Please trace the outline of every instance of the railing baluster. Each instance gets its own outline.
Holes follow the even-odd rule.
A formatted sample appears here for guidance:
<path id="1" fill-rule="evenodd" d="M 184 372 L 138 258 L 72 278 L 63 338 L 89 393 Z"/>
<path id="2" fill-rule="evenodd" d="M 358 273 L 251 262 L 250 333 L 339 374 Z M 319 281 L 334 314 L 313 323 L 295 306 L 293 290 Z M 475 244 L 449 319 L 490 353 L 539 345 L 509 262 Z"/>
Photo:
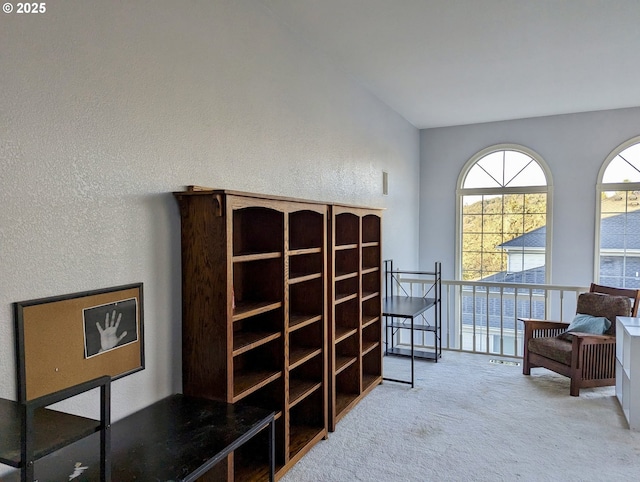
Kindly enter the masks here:
<path id="1" fill-rule="evenodd" d="M 463 285 L 458 285 L 458 300 L 460 300 L 458 308 L 458 316 L 453 319 L 456 324 L 456 329 L 458 330 L 459 346 L 458 348 L 461 350 L 463 349 L 462 327 L 463 309 L 464 304 L 463 295 Z M 458 325 L 458 320 L 460 322 Z"/>
<path id="2" fill-rule="evenodd" d="M 489 354 L 489 344 L 490 320 L 489 316 L 490 308 L 490 296 L 489 289 L 488 285 L 485 289 L 485 296 L 486 300 L 485 305 L 486 309 L 485 324 L 485 332 L 486 330 L 485 339 L 485 352 Z"/>
<path id="3" fill-rule="evenodd" d="M 504 355 L 504 287 L 500 287 L 499 303 L 500 305 L 500 349 L 499 351 L 500 355 Z"/>
<path id="4" fill-rule="evenodd" d="M 450 313 L 451 297 L 450 299 L 451 286 L 447 284 L 446 288 L 446 292 L 447 296 L 442 302 L 441 304 L 446 308 L 446 312 L 444 313 L 444 317 L 446 329 L 445 333 L 447 342 L 446 346 L 447 350 L 451 348 L 450 343 L 451 342 L 450 337 L 450 326 L 451 320 L 449 315 Z"/>
<path id="5" fill-rule="evenodd" d="M 549 292 L 548 290 L 544 290 L 544 319 L 549 319 L 549 305 L 550 307 L 549 298 Z"/>
<path id="6" fill-rule="evenodd" d="M 514 328 L 514 336 L 513 353 L 515 357 L 519 356 L 518 345 L 518 292 L 519 288 L 514 288 L 514 316 L 513 320 Z"/>
<path id="7" fill-rule="evenodd" d="M 473 298 L 473 305 L 472 303 L 473 309 L 472 315 L 473 323 L 473 337 L 472 335 L 473 342 L 472 347 L 473 345 L 473 352 L 477 352 L 476 343 L 476 312 L 477 314 L 476 305 L 476 286 L 473 286 L 472 289 L 473 295 L 472 300 Z"/>

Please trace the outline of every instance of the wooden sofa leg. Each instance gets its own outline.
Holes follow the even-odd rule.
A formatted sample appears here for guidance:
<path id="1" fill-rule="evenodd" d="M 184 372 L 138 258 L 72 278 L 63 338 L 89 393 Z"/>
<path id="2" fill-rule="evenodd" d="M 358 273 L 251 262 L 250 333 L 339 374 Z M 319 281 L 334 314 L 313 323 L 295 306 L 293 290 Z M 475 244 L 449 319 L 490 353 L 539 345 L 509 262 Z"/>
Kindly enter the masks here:
<path id="1" fill-rule="evenodd" d="M 578 381 L 573 378 L 571 378 L 570 387 L 570 395 L 573 396 L 577 397 L 579 396 L 580 388 Z"/>
<path id="2" fill-rule="evenodd" d="M 527 343 L 528 344 L 526 336 L 525 337 L 524 341 L 523 360 L 523 375 L 530 375 L 531 363 L 530 365 L 528 349 Z"/>

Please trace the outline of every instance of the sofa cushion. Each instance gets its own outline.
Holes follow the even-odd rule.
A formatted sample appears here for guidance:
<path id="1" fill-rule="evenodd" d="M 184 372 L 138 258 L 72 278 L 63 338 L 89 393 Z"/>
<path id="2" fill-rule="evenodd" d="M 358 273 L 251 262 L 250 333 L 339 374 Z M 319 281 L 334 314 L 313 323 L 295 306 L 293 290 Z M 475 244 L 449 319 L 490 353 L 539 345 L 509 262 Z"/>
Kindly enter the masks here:
<path id="1" fill-rule="evenodd" d="M 567 365 L 571 365 L 571 356 L 572 342 L 558 337 L 539 337 L 530 339 L 527 346 L 530 353 L 535 353 L 563 364 Z"/>
<path id="2" fill-rule="evenodd" d="M 567 332 L 577 332 L 602 335 L 611 327 L 611 321 L 602 316 L 594 316 L 586 314 L 582 314 L 578 313 L 574 318 L 567 329 Z"/>
<path id="3" fill-rule="evenodd" d="M 611 326 L 604 334 L 615 336 L 615 322 L 617 316 L 629 316 L 631 313 L 631 301 L 628 297 L 606 295 L 595 293 L 580 293 L 578 300 L 576 312 L 597 317 L 605 317 L 611 322 Z"/>

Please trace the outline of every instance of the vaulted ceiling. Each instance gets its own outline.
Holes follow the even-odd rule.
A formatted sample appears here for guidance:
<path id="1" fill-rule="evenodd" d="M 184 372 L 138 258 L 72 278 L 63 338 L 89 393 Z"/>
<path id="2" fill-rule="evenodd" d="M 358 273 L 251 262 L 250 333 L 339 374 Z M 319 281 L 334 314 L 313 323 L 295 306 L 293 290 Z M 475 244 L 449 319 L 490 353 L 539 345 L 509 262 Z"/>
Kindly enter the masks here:
<path id="1" fill-rule="evenodd" d="M 561 114 L 640 106 L 640 0 L 261 0 L 299 39 L 357 81 L 418 128 L 427 128 Z"/>

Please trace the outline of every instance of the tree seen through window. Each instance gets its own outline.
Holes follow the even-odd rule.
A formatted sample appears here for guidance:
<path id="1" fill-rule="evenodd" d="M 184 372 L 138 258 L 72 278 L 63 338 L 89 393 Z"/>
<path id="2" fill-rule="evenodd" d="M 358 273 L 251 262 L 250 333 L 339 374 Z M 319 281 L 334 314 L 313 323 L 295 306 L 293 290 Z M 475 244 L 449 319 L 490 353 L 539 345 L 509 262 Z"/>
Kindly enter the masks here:
<path id="1" fill-rule="evenodd" d="M 460 233 L 460 279 L 518 283 L 546 283 L 546 228 L 548 207 L 547 198 L 547 178 L 540 159 L 524 148 L 503 149 L 498 146 L 493 150 L 486 150 L 473 158 L 461 180 L 460 197 L 461 212 Z"/>

